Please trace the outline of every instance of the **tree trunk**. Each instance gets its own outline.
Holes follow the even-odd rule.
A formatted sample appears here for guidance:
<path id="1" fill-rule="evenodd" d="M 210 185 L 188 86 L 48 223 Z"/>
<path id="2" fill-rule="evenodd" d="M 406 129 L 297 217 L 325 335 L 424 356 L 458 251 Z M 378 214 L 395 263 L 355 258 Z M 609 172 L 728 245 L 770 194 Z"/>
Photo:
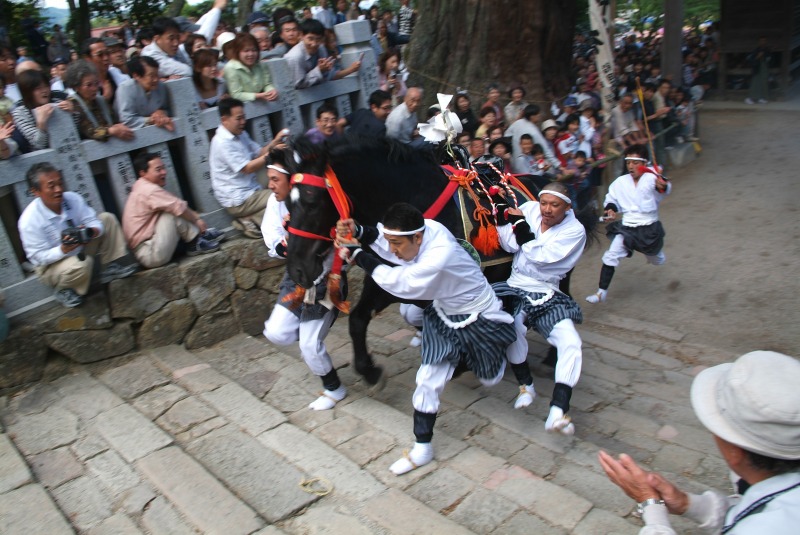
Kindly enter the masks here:
<path id="1" fill-rule="evenodd" d="M 245 25 L 247 21 L 248 16 L 253 12 L 253 7 L 255 3 L 255 0 L 239 0 L 237 4 L 237 17 L 236 21 L 238 26 L 241 27 Z"/>
<path id="2" fill-rule="evenodd" d="M 424 88 L 427 95 L 425 102 L 434 102 L 431 96 L 437 92 L 454 93 L 457 86 L 469 90 L 475 108 L 483 103 L 487 85 L 497 82 L 502 92 L 519 83 L 527 90 L 526 101 L 539 103 L 543 107 L 553 99 L 564 96 L 569 89 L 573 39 L 577 13 L 576 2 L 568 0 L 527 0 L 523 2 L 511 0 L 426 0 L 419 3 L 419 15 L 407 53 L 407 63 L 411 74 L 409 82 Z"/>
<path id="3" fill-rule="evenodd" d="M 88 0 L 79 0 L 76 10 L 75 0 L 68 0 L 68 4 L 70 8 L 70 21 L 72 30 L 75 37 L 76 46 L 80 49 L 84 41 L 91 36 L 91 20 Z"/>
<path id="4" fill-rule="evenodd" d="M 187 0 L 172 0 L 169 5 L 164 15 L 164 16 L 172 18 L 179 16 Z"/>

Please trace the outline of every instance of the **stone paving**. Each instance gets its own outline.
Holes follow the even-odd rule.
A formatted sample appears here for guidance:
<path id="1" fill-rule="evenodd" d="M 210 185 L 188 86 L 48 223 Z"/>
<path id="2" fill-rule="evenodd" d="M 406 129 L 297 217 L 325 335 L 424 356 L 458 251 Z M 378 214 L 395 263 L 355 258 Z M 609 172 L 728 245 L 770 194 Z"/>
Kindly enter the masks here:
<path id="1" fill-rule="evenodd" d="M 710 348 L 682 343 L 683 335 L 667 327 L 609 315 L 583 325 L 584 370 L 571 405 L 577 431 L 574 437 L 554 436 L 543 431 L 552 383 L 550 369 L 540 364 L 547 348 L 536 334 L 529 335 L 538 398 L 527 410 L 513 410 L 517 388 L 510 373 L 498 387 L 484 388 L 467 373 L 447 386 L 434 437 L 435 462 L 396 478 L 387 469 L 413 441 L 410 397 L 420 353 L 407 345 L 412 334 L 392 307 L 374 320 L 370 332 L 369 345 L 390 376 L 385 389 L 373 396 L 351 369 L 347 321 L 336 322 L 327 343 L 350 394 L 331 411 L 315 412 L 306 408 L 321 386 L 299 357 L 296 347 L 276 349 L 262 338 L 239 335 L 208 349 L 192 352 L 173 345 L 99 363 L 72 366 L 68 374 L 0 398 L 0 533 L 7 534 L 249 534 L 555 534 L 637 533 L 641 523 L 633 514 L 634 504 L 604 476 L 596 460 L 597 450 L 623 451 L 689 489 L 728 488 L 725 465 L 688 404 L 690 380 L 703 367 L 736 357 Z M 678 519 L 675 526 L 691 534 L 690 525 Z"/>

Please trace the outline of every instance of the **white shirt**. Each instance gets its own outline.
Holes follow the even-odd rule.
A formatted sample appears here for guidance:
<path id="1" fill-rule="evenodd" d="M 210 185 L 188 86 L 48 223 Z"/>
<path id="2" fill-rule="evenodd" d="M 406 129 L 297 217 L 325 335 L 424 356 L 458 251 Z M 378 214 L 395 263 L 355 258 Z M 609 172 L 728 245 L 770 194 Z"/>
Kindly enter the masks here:
<path id="1" fill-rule="evenodd" d="M 698 523 L 701 530 L 708 533 L 719 533 L 724 525 L 730 525 L 737 515 L 762 498 L 780 491 L 800 482 L 800 473 L 795 472 L 775 476 L 755 484 L 740 497 L 736 496 L 727 497 L 712 491 L 707 491 L 701 495 L 689 494 L 689 507 L 684 516 Z M 796 488 L 778 496 L 768 503 L 759 511 L 744 517 L 729 531 L 729 535 L 784 535 L 795 534 L 800 523 L 800 488 Z M 643 518 L 645 525 L 640 531 L 640 535 L 673 535 L 677 533 L 670 524 L 666 507 L 658 504 L 645 507 Z"/>
<path id="2" fill-rule="evenodd" d="M 525 202 L 519 207 L 536 238 L 519 247 L 511 225 L 497 226 L 501 247 L 505 250 L 514 254 L 511 277 L 507 280 L 509 285 L 526 291 L 543 293 L 550 289 L 557 290 L 559 282 L 577 263 L 584 249 L 586 238 L 585 228 L 576 218 L 572 209 L 568 210 L 563 221 L 542 233 L 541 227 L 542 219 L 539 202 Z"/>
<path id="3" fill-rule="evenodd" d="M 622 224 L 631 227 L 647 225 L 658 221 L 658 206 L 662 199 L 671 192 L 671 183 L 668 181 L 665 193 L 660 193 L 655 189 L 656 175 L 649 173 L 644 173 L 635 184 L 631 174 L 622 175 L 612 182 L 605 197 L 604 206 L 612 203 L 619 207 L 617 211 L 623 214 Z"/>
<path id="4" fill-rule="evenodd" d="M 124 82 L 131 79 L 131 76 L 127 74 L 122 72 L 118 67 L 111 65 L 113 66 L 109 66 L 108 71 L 109 76 L 111 77 L 117 86 L 121 85 Z"/>
<path id="5" fill-rule="evenodd" d="M 246 131 L 235 137 L 221 124 L 217 129 L 211 143 L 209 156 L 212 188 L 217 201 L 224 207 L 234 207 L 242 205 L 252 194 L 263 187 L 258 183 L 256 173 L 242 174 L 242 170 L 249 162 L 257 157 L 261 147 L 250 138 Z"/>
<path id="6" fill-rule="evenodd" d="M 168 56 L 154 41 L 142 49 L 141 55 L 151 57 L 157 61 L 159 65 L 159 77 L 166 78 L 173 75 L 177 75 L 183 77 L 192 77 L 192 67 L 180 60 L 179 56 Z"/>
<path id="7" fill-rule="evenodd" d="M 83 246 L 78 247 L 68 253 L 64 253 L 61 248 L 61 232 L 70 227 L 83 225 L 87 227 L 100 229 L 100 236 L 104 231 L 102 223 L 97 217 L 96 213 L 79 194 L 72 192 L 64 192 L 62 200 L 62 207 L 61 214 L 56 214 L 46 207 L 40 198 L 34 199 L 24 210 L 18 222 L 18 228 L 26 255 L 30 262 L 36 266 L 46 266 L 69 256 L 75 256 L 83 250 Z"/>
<path id="8" fill-rule="evenodd" d="M 456 240 L 446 227 L 434 220 L 425 220 L 425 228 L 419 251 L 416 257 L 408 262 L 403 262 L 394 256 L 392 261 L 403 263 L 395 267 L 384 265 L 377 266 L 372 274 L 373 280 L 386 291 L 400 298 L 419 300 L 432 300 L 446 313 L 450 315 L 475 312 L 473 308 L 476 302 L 481 301 L 493 291 L 478 265 Z M 389 253 L 389 245 L 381 231 L 379 238 L 369 246 L 375 251 L 382 250 L 381 256 L 386 258 Z M 499 300 L 495 297 L 485 306 L 486 311 L 500 312 Z"/>
<path id="9" fill-rule="evenodd" d="M 403 143 L 411 143 L 413 133 L 417 126 L 417 119 L 416 115 L 411 113 L 405 103 L 400 103 L 389 115 L 386 120 L 386 136 L 397 140 Z"/>
<path id="10" fill-rule="evenodd" d="M 322 23 L 325 28 L 329 30 L 333 28 L 335 24 L 335 16 L 332 10 L 328 8 L 323 9 L 321 6 L 312 6 L 312 12 L 313 18 L 317 20 Z"/>
<path id="11" fill-rule="evenodd" d="M 284 201 L 277 201 L 274 192 L 268 199 L 264 215 L 261 226 L 262 235 L 267 246 L 269 255 L 275 258 L 284 258 L 276 252 L 277 246 L 284 240 L 287 234 L 284 225 L 285 217 L 289 212 Z"/>

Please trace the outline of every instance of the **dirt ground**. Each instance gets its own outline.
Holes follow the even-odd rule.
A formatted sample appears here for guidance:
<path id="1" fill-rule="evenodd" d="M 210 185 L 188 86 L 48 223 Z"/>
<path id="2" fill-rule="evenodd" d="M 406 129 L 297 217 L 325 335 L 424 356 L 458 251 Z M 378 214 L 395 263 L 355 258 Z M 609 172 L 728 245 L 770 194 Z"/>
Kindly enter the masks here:
<path id="1" fill-rule="evenodd" d="M 686 167 L 668 174 L 673 183 L 673 193 L 661 205 L 660 215 L 666 230 L 666 266 L 651 267 L 639 253 L 622 262 L 610 287 L 608 302 L 591 306 L 583 297 L 596 291 L 602 254 L 610 242 L 602 235 L 601 242 L 585 252 L 572 279 L 572 293 L 580 303 L 588 320 L 606 312 L 647 321 L 660 321 L 687 334 L 686 342 L 710 345 L 738 353 L 759 349 L 772 349 L 800 357 L 800 333 L 798 308 L 800 267 L 800 181 L 800 111 L 771 109 L 770 105 L 740 110 L 703 110 L 701 118 L 702 155 Z"/>

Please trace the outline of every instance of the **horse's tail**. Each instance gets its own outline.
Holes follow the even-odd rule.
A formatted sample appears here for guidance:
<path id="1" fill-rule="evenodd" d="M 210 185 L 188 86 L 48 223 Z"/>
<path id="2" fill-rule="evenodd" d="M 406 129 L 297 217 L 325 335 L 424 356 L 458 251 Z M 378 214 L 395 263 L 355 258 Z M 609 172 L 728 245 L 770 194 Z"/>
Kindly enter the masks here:
<path id="1" fill-rule="evenodd" d="M 575 218 L 581 223 L 585 229 L 587 240 L 584 248 L 588 248 L 592 245 L 600 242 L 599 220 L 596 211 L 591 202 L 580 209 L 575 211 Z"/>

